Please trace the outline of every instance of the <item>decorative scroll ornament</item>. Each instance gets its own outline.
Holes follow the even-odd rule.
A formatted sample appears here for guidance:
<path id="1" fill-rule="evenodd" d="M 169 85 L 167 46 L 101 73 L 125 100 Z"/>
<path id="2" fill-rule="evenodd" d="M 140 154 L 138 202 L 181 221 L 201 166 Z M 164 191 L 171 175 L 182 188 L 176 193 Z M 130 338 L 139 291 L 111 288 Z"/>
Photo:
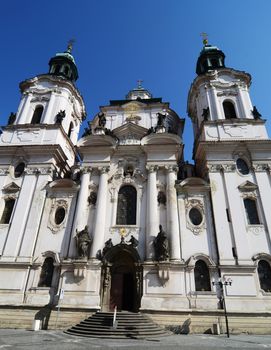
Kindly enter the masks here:
<path id="1" fill-rule="evenodd" d="M 264 234 L 264 225 L 248 225 L 247 228 L 246 227 L 248 233 L 253 233 L 251 234 L 257 235 Z"/>
<path id="2" fill-rule="evenodd" d="M 197 235 L 201 233 L 206 227 L 205 215 L 204 204 L 201 200 L 195 199 L 191 199 L 189 200 L 185 200 L 186 216 L 186 227 L 193 232 L 193 234 Z M 193 222 L 192 222 L 189 214 L 190 214 L 191 209 L 195 209 L 194 208 L 198 210 L 200 212 L 201 216 L 201 222 L 197 225 L 193 224 Z"/>

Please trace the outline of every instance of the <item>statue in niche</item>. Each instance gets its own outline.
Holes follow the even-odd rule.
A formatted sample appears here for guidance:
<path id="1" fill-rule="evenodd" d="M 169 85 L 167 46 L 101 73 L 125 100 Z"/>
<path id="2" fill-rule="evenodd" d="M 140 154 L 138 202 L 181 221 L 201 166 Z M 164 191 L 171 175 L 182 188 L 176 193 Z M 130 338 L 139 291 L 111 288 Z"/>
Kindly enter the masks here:
<path id="1" fill-rule="evenodd" d="M 159 232 L 157 236 L 158 237 L 155 237 L 153 242 L 155 254 L 155 259 L 158 261 L 165 261 L 169 260 L 169 244 L 167 236 L 165 231 L 163 230 L 162 225 L 159 225 Z"/>
<path id="2" fill-rule="evenodd" d="M 90 246 L 92 242 L 92 240 L 89 236 L 88 231 L 88 225 L 86 225 L 84 229 L 80 231 L 76 230 L 76 237 L 77 249 L 79 257 L 87 257 Z"/>
<path id="3" fill-rule="evenodd" d="M 134 248 L 136 248 L 137 247 L 139 242 L 138 241 L 132 234 L 131 237 L 129 241 L 127 242 L 131 244 L 130 245 Z"/>
<path id="4" fill-rule="evenodd" d="M 14 124 L 14 123 L 16 119 L 16 113 L 11 112 L 8 118 L 8 125 L 10 125 Z"/>
<path id="5" fill-rule="evenodd" d="M 159 191 L 158 195 L 157 196 L 157 200 L 160 206 L 160 204 L 166 205 L 166 195 L 163 191 Z"/>
<path id="6" fill-rule="evenodd" d="M 124 176 L 128 176 L 132 177 L 134 172 L 134 168 L 133 165 L 129 164 L 125 167 L 124 174 Z"/>
<path id="7" fill-rule="evenodd" d="M 112 239 L 110 239 L 112 238 L 108 239 L 105 243 L 102 253 L 103 256 L 105 256 L 105 255 L 113 246 Z"/>
<path id="8" fill-rule="evenodd" d="M 209 119 L 210 111 L 208 106 L 207 108 L 203 108 L 203 109 L 202 118 L 203 116 L 204 121 L 208 121 Z"/>
<path id="9" fill-rule="evenodd" d="M 157 122 L 157 126 L 164 127 L 164 122 L 166 117 L 167 116 L 163 114 L 158 112 L 157 115 L 157 119 L 158 117 Z"/>
<path id="10" fill-rule="evenodd" d="M 92 191 L 89 196 L 88 199 L 89 204 L 95 205 L 97 201 L 97 193 L 93 191 Z"/>
<path id="11" fill-rule="evenodd" d="M 100 112 L 98 115 L 99 120 L 98 123 L 99 127 L 100 127 L 104 128 L 106 124 L 106 118 L 103 112 Z"/>
<path id="12" fill-rule="evenodd" d="M 66 115 L 66 114 L 65 110 L 61 110 L 57 113 L 56 118 L 56 124 L 61 124 Z"/>
<path id="13" fill-rule="evenodd" d="M 262 116 L 257 109 L 256 106 L 253 106 L 253 108 L 252 113 L 255 120 L 260 119 L 261 119 L 261 115 Z"/>

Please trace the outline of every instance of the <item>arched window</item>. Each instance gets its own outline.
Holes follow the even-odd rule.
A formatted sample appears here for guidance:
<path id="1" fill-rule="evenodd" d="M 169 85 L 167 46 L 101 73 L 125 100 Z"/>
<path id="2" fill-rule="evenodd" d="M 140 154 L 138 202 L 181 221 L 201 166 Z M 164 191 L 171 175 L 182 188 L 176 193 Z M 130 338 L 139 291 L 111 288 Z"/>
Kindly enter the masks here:
<path id="1" fill-rule="evenodd" d="M 39 279 L 38 287 L 51 287 L 54 269 L 54 259 L 51 257 L 47 257 L 44 262 L 42 268 L 40 276 L 40 281 Z"/>
<path id="2" fill-rule="evenodd" d="M 71 121 L 68 132 L 68 137 L 71 137 L 71 134 L 73 130 L 73 126 L 74 127 L 72 122 Z"/>
<path id="3" fill-rule="evenodd" d="M 201 260 L 198 260 L 195 265 L 194 273 L 195 279 L 195 285 L 196 291 L 211 291 L 210 280 L 209 270 L 205 262 Z"/>
<path id="4" fill-rule="evenodd" d="M 237 117 L 234 105 L 232 102 L 228 101 L 224 101 L 223 103 L 223 107 L 225 118 L 226 119 L 228 119 L 237 118 Z"/>
<path id="5" fill-rule="evenodd" d="M 249 225 L 255 225 L 260 224 L 257 207 L 256 200 L 250 198 L 246 198 L 244 199 L 244 203 L 247 219 Z"/>
<path id="6" fill-rule="evenodd" d="M 60 71 L 61 66 L 60 65 L 56 65 L 54 70 L 54 74 L 58 74 Z"/>
<path id="7" fill-rule="evenodd" d="M 119 191 L 118 198 L 117 213 L 117 217 L 116 224 L 119 225 L 135 225 L 136 223 L 136 214 L 137 194 L 136 190 L 133 186 L 127 185 L 122 187 Z"/>
<path id="8" fill-rule="evenodd" d="M 64 70 L 64 74 L 67 75 L 68 75 L 69 71 L 69 67 L 67 66 L 65 66 Z"/>
<path id="9" fill-rule="evenodd" d="M 38 124 L 40 123 L 44 108 L 42 107 L 44 106 L 37 106 L 35 109 L 31 122 L 31 124 Z"/>
<path id="10" fill-rule="evenodd" d="M 13 210 L 15 202 L 15 199 L 11 198 L 5 200 L 5 206 L 2 215 L 0 223 L 3 224 L 7 224 L 11 221 L 10 220 Z"/>
<path id="11" fill-rule="evenodd" d="M 270 265 L 267 261 L 263 260 L 261 260 L 258 262 L 258 266 L 257 270 L 260 284 L 261 289 L 265 291 L 266 292 L 271 292 L 271 270 Z"/>

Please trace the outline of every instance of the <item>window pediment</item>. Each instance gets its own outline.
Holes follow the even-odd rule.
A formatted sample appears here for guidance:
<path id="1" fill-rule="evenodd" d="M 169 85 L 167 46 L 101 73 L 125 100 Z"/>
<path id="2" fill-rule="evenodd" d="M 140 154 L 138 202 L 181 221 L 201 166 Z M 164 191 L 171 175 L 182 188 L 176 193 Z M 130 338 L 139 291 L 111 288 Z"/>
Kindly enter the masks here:
<path id="1" fill-rule="evenodd" d="M 245 182 L 238 186 L 238 189 L 243 192 L 250 192 L 254 191 L 258 189 L 258 186 L 255 184 L 249 181 L 245 181 Z"/>
<path id="2" fill-rule="evenodd" d="M 6 193 L 14 193 L 19 191 L 20 189 L 20 188 L 16 183 L 12 182 L 4 187 L 3 188 L 3 192 Z"/>

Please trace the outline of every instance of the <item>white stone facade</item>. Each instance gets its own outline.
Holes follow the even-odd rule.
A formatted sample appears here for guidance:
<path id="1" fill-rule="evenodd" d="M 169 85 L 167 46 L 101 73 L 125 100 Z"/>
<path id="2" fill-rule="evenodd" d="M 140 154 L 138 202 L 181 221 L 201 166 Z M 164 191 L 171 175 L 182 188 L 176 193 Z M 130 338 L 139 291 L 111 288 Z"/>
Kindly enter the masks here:
<path id="1" fill-rule="evenodd" d="M 71 81 L 55 74 L 44 74 L 21 83 L 22 98 L 14 121 L 5 127 L 0 140 L 0 281 L 0 305 L 39 307 L 57 304 L 60 290 L 64 290 L 63 308 L 83 308 L 89 310 L 109 310 L 116 304 L 121 309 L 148 312 L 216 312 L 221 309 L 222 290 L 216 283 L 230 280 L 231 284 L 223 288 L 228 311 L 239 313 L 271 313 L 271 290 L 265 276 L 271 263 L 271 219 L 269 213 L 271 206 L 270 172 L 271 166 L 271 142 L 267 135 L 264 120 L 254 115 L 249 93 L 250 76 L 246 73 L 223 67 L 209 70 L 195 78 L 188 95 L 188 113 L 193 122 L 195 142 L 194 153 L 195 167 L 184 162 L 182 135 L 184 122 L 163 100 L 154 98 L 141 86 L 131 91 L 125 100 L 113 101 L 96 115 L 82 138 L 78 140 L 79 129 L 85 114 L 83 99 Z M 160 229 L 165 231 L 168 242 L 168 257 L 158 259 L 154 241 Z M 227 112 L 225 102 L 232 103 L 236 114 L 228 119 Z M 79 235 L 85 230 L 89 239 L 81 249 Z M 42 107 L 42 115 L 37 123 L 32 117 L 37 107 Z M 56 122 L 56 115 L 64 110 L 66 115 L 60 122 Z"/>

